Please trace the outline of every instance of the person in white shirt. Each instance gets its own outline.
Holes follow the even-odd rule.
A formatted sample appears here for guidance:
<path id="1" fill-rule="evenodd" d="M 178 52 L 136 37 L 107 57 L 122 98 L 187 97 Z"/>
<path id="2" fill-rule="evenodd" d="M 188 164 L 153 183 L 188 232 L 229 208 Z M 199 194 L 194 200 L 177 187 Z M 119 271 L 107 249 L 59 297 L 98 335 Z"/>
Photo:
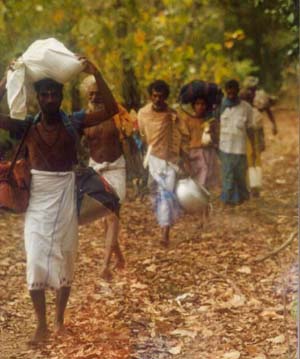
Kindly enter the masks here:
<path id="1" fill-rule="evenodd" d="M 254 149 L 253 114 L 252 107 L 246 102 L 239 98 L 239 83 L 235 80 L 231 80 L 225 83 L 226 96 L 222 102 L 220 124 L 220 141 L 219 145 L 222 176 L 222 189 L 221 200 L 226 205 L 234 205 L 242 203 L 249 198 L 249 193 L 246 182 L 247 161 L 246 150 L 246 141 L 248 137 Z M 255 156 L 255 150 L 252 155 Z"/>

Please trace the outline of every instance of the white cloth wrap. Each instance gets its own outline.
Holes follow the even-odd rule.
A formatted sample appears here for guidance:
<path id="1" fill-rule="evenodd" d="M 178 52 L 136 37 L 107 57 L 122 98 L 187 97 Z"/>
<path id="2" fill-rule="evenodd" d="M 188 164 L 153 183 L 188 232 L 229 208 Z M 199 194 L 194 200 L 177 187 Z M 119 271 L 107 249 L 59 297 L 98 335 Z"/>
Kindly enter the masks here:
<path id="1" fill-rule="evenodd" d="M 126 194 L 126 168 L 125 159 L 122 154 L 118 159 L 113 162 L 106 162 L 98 163 L 91 158 L 90 158 L 89 162 L 89 166 L 93 168 L 97 172 L 103 176 L 106 181 L 107 181 L 118 196 L 121 202 L 123 202 L 125 198 Z"/>
<path id="2" fill-rule="evenodd" d="M 74 268 L 78 242 L 77 218 L 76 207 L 75 184 L 75 174 L 72 172 L 52 172 L 32 170 L 31 192 L 29 205 L 25 217 L 25 246 L 27 262 L 27 281 L 29 290 L 36 290 L 43 289 L 47 287 L 58 289 L 64 286 L 70 286 L 73 278 Z"/>
<path id="3" fill-rule="evenodd" d="M 172 225 L 178 218 L 181 213 L 180 205 L 177 198 L 175 194 L 176 177 L 176 173 L 178 170 L 177 166 L 164 160 L 150 154 L 148 159 L 149 167 L 149 171 L 157 185 L 155 192 L 153 204 L 157 220 L 160 226 L 164 227 Z"/>
<path id="4" fill-rule="evenodd" d="M 177 169 L 179 168 L 175 165 L 166 161 L 155 156 L 150 154 L 149 157 L 149 171 L 154 180 L 165 189 L 172 192 L 175 188 L 176 174 Z"/>

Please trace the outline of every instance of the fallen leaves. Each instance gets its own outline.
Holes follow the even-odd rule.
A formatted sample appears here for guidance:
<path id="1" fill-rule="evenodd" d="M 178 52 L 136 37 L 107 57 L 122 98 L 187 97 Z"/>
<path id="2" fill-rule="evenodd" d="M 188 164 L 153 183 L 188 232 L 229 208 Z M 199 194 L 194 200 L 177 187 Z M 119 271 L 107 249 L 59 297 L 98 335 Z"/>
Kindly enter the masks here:
<path id="1" fill-rule="evenodd" d="M 267 341 L 272 343 L 275 344 L 281 344 L 285 342 L 285 337 L 282 333 L 281 335 L 274 337 L 276 338 L 271 338 L 267 339 Z"/>
<path id="2" fill-rule="evenodd" d="M 245 274 L 251 274 L 252 272 L 251 268 L 248 266 L 243 266 L 239 268 L 238 267 L 237 272 Z"/>
<path id="3" fill-rule="evenodd" d="M 240 307 L 244 305 L 246 301 L 245 296 L 241 295 L 239 295 L 235 294 L 231 300 L 230 300 L 228 304 L 230 305 L 228 306 L 236 307 L 234 308 Z"/>
<path id="4" fill-rule="evenodd" d="M 241 355 L 242 354 L 238 351 L 231 351 L 227 353 L 226 352 L 223 356 L 223 359 L 239 359 Z"/>
<path id="5" fill-rule="evenodd" d="M 267 162 L 270 158 L 280 153 L 279 148 L 273 154 L 267 151 L 265 161 L 266 186 L 261 198 L 229 211 L 223 211 L 216 205 L 210 221 L 204 229 L 200 228 L 198 216 L 183 217 L 171 230 L 171 246 L 167 251 L 159 246 L 160 231 L 155 222 L 148 199 L 127 201 L 122 208 L 121 246 L 124 250 L 127 262 L 125 272 L 114 271 L 114 277 L 111 283 L 102 282 L 100 275 L 104 246 L 102 221 L 98 221 L 80 229 L 80 247 L 74 285 L 66 315 L 68 330 L 64 337 L 55 338 L 52 334 L 46 346 L 32 350 L 25 348 L 25 342 L 33 329 L 33 313 L 25 282 L 25 263 L 22 238 L 23 217 L 0 214 L 0 281 L 0 315 L 1 355 L 5 358 L 91 359 L 95 358 L 116 359 L 238 359 L 246 358 L 257 359 L 281 358 L 288 352 L 281 295 L 283 274 L 288 287 L 288 304 L 294 300 L 293 293 L 297 287 L 296 243 L 293 243 L 276 257 L 254 265 L 251 261 L 283 243 L 286 233 L 291 233 L 294 225 L 291 219 L 297 212 L 293 205 L 295 190 L 289 179 L 284 187 L 272 180 L 274 170 L 279 178 L 283 178 L 293 152 L 285 155 L 286 162 Z M 295 321 L 288 312 L 287 319 L 291 344 L 296 348 Z M 50 328 L 53 329 L 54 295 L 47 293 Z M 297 170 L 292 168 L 289 178 L 296 178 Z"/>
<path id="6" fill-rule="evenodd" d="M 182 349 L 182 346 L 180 345 L 178 345 L 169 349 L 168 350 L 169 353 L 175 355 L 180 354 Z"/>
<path id="7" fill-rule="evenodd" d="M 188 337 L 194 339 L 196 338 L 197 334 L 197 333 L 198 332 L 189 330 L 181 329 L 177 329 L 173 331 L 169 334 L 182 337 Z"/>

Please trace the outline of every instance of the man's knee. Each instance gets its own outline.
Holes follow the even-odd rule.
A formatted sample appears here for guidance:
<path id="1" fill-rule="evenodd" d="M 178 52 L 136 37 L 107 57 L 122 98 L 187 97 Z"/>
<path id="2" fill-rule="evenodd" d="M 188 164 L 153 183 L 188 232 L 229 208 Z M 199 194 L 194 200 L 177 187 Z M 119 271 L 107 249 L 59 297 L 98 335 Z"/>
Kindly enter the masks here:
<path id="1" fill-rule="evenodd" d="M 113 226 L 117 226 L 119 223 L 119 216 L 118 216 L 114 213 L 113 212 L 109 212 L 107 216 L 104 219 L 105 222 L 108 227 Z"/>

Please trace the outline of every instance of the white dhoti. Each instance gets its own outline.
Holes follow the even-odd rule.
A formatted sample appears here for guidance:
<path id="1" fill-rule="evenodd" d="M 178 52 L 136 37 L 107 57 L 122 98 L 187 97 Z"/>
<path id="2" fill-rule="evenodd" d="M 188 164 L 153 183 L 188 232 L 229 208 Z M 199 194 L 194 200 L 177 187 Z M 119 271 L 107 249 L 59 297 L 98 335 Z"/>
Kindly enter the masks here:
<path id="1" fill-rule="evenodd" d="M 27 264 L 27 281 L 29 290 L 36 290 L 43 289 L 47 287 L 58 289 L 65 286 L 70 286 L 73 278 L 74 268 L 78 242 L 78 234 L 75 189 L 75 174 L 72 172 L 51 172 L 32 170 L 32 176 L 29 206 L 26 213 L 25 220 L 25 245 Z"/>
<path id="2" fill-rule="evenodd" d="M 125 159 L 122 154 L 118 159 L 113 162 L 106 162 L 98 163 L 90 158 L 89 162 L 89 166 L 93 168 L 96 172 L 100 173 L 109 184 L 119 197 L 121 203 L 124 201 L 126 194 L 126 168 Z"/>
<path id="3" fill-rule="evenodd" d="M 150 154 L 148 159 L 149 167 L 149 171 L 156 184 L 156 186 L 153 201 L 154 209 L 158 223 L 162 227 L 170 226 L 176 221 L 179 216 L 181 212 L 180 206 L 177 198 L 175 194 L 176 176 L 176 172 L 178 171 L 178 167 L 164 160 Z"/>

